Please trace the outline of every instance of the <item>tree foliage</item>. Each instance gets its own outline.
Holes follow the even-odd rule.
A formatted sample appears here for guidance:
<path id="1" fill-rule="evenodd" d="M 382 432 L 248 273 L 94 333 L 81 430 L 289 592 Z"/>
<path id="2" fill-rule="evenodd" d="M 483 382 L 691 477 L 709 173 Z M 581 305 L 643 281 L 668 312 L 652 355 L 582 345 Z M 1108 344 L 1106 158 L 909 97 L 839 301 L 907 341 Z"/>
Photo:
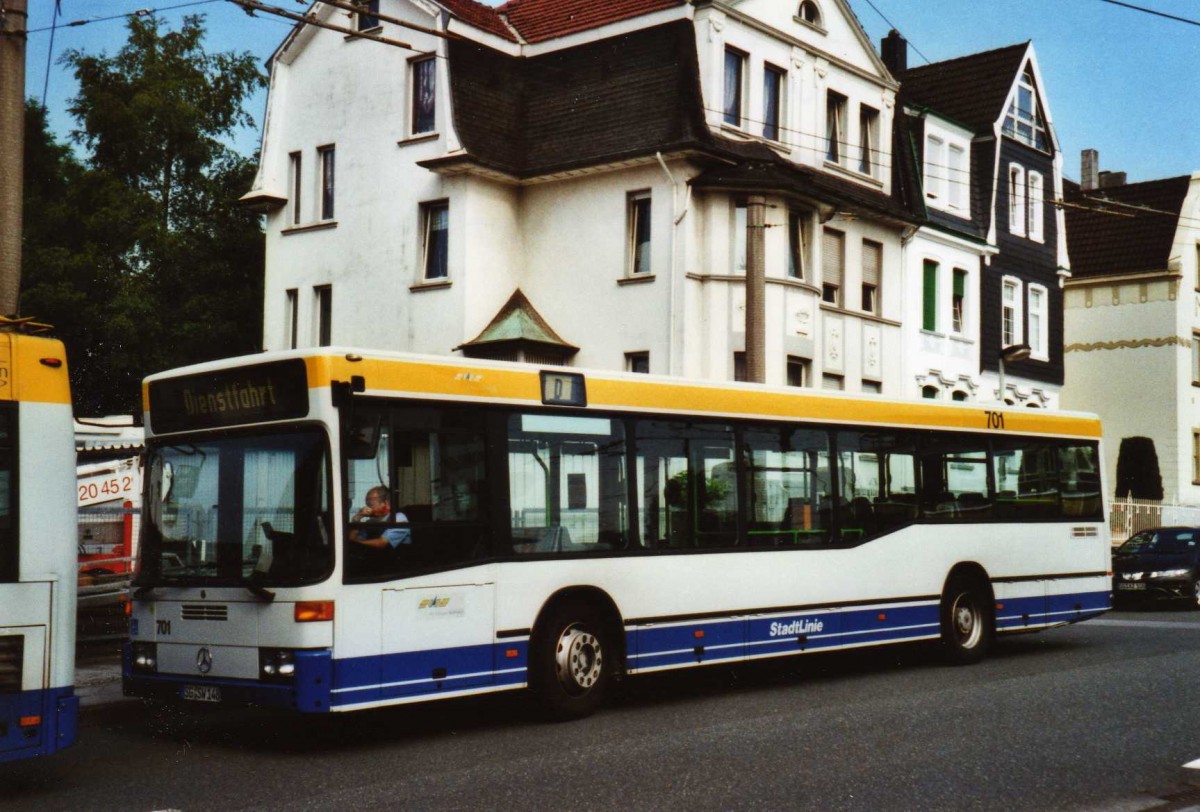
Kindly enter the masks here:
<path id="1" fill-rule="evenodd" d="M 1123 437 L 1119 447 L 1116 476 L 1116 497 L 1121 498 L 1129 497 L 1136 499 L 1161 500 L 1164 496 L 1161 473 L 1154 442 L 1151 437 Z"/>
<path id="2" fill-rule="evenodd" d="M 70 50 L 64 58 L 80 84 L 70 109 L 78 127 L 71 135 L 83 154 L 81 159 L 49 133 L 44 110 L 31 102 L 27 107 L 26 148 L 26 226 L 21 311 L 54 324 L 67 345 L 78 414 L 138 411 L 141 378 L 160 369 L 258 350 L 261 346 L 263 237 L 258 217 L 235 204 L 253 180 L 254 162 L 233 152 L 225 143 L 238 127 L 253 124 L 243 105 L 263 80 L 250 53 L 206 53 L 202 17 L 188 17 L 178 31 L 163 31 L 159 20 L 152 16 L 130 18 L 128 42 L 113 57 Z"/>

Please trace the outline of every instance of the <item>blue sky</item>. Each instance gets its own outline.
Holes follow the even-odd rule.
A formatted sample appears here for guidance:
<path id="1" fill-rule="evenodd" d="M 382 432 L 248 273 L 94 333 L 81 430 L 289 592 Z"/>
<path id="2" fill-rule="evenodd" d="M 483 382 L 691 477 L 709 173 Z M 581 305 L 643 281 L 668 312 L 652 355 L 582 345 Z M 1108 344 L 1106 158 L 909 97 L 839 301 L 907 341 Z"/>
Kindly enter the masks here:
<path id="1" fill-rule="evenodd" d="M 1066 176 L 1078 179 L 1080 149 L 1098 148 L 1102 169 L 1128 172 L 1130 182 L 1186 174 L 1200 168 L 1200 26 L 1172 21 L 1099 0 L 849 0 L 876 45 L 890 27 L 884 16 L 911 41 L 910 66 L 943 60 L 1032 39 L 1040 62 L 1050 109 L 1064 151 Z M 64 138 L 74 124 L 65 110 L 75 89 L 71 75 L 56 63 L 66 49 L 77 48 L 92 53 L 118 51 L 126 36 L 123 19 L 99 20 L 145 8 L 184 7 L 161 11 L 160 17 L 174 24 L 185 14 L 204 14 L 207 19 L 209 50 L 247 51 L 265 60 L 288 32 L 290 23 L 263 14 L 252 18 L 226 0 L 61 0 L 61 16 L 50 47 L 54 0 L 30 0 L 26 95 L 47 101 L 54 130 Z M 1195 0 L 1130 0 L 1133 4 L 1200 21 L 1200 3 Z M 247 154 L 257 147 L 257 133 L 248 131 L 237 138 L 236 147 Z M 265 107 L 265 92 L 254 99 L 249 110 L 260 123 Z M 291 10 L 304 10 L 295 0 L 265 0 Z M 79 27 L 64 25 L 77 20 L 95 20 Z"/>

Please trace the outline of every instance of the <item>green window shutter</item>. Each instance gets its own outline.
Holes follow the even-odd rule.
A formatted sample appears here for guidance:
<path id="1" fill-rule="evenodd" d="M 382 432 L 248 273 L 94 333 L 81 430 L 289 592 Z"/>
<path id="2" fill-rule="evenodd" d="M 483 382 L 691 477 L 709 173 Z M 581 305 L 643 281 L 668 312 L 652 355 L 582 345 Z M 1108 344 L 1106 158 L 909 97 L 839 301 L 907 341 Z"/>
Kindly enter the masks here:
<path id="1" fill-rule="evenodd" d="M 953 296 L 957 298 L 961 298 L 965 296 L 966 272 L 959 270 L 955 270 L 953 284 Z"/>
<path id="2" fill-rule="evenodd" d="M 927 259 L 924 264 L 923 325 L 923 329 L 933 331 L 937 330 L 937 286 L 938 264 Z"/>

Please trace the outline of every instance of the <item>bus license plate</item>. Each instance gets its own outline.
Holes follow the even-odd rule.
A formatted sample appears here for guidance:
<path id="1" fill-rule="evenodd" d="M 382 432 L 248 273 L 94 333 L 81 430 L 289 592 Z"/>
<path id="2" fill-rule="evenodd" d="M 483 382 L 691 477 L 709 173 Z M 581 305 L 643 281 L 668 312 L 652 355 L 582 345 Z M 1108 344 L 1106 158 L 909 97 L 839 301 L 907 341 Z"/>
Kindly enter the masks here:
<path id="1" fill-rule="evenodd" d="M 185 700 L 217 703 L 221 702 L 221 691 L 219 686 L 206 686 L 186 685 L 182 687 L 181 697 Z"/>
<path id="2" fill-rule="evenodd" d="M 1147 584 L 1140 582 L 1124 582 L 1118 583 L 1117 587 L 1119 590 L 1140 591 L 1145 591 Z"/>

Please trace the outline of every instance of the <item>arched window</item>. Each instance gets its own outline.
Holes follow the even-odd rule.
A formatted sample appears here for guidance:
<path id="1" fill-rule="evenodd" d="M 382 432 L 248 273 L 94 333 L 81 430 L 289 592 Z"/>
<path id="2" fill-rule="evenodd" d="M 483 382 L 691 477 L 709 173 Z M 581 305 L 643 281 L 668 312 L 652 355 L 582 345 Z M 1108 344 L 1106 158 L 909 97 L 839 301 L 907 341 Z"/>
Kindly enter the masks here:
<path id="1" fill-rule="evenodd" d="M 820 11 L 816 3 L 811 0 L 804 0 L 800 3 L 797 16 L 802 20 L 814 26 L 821 26 L 821 16 Z"/>
<path id="2" fill-rule="evenodd" d="M 927 385 L 922 388 L 922 398 L 927 399 L 939 399 L 940 391 L 938 387 L 931 385 Z"/>
<path id="3" fill-rule="evenodd" d="M 968 400 L 968 394 L 961 390 L 955 390 L 952 394 L 952 400 L 956 402 L 963 402 Z"/>

